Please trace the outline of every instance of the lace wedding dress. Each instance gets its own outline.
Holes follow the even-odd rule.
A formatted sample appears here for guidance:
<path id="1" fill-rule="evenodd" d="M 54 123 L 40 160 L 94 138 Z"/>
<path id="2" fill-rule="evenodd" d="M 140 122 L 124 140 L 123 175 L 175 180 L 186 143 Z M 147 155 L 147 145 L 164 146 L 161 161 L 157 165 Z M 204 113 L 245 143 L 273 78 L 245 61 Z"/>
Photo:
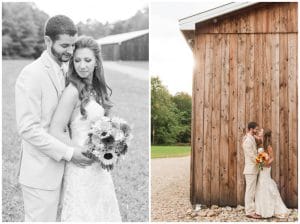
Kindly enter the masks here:
<path id="1" fill-rule="evenodd" d="M 283 202 L 280 195 L 279 191 L 275 182 L 271 177 L 271 168 L 264 167 L 259 173 L 258 182 L 257 182 L 255 198 L 255 205 L 256 213 L 260 215 L 264 218 L 266 218 L 274 216 L 280 218 L 284 218 L 288 216 L 289 212 L 289 211 Z"/>
<path id="2" fill-rule="evenodd" d="M 102 168 L 99 164 L 95 162 L 90 166 L 83 168 L 76 166 L 73 162 L 68 162 L 65 169 L 63 185 L 61 207 L 62 205 L 61 221 L 102 222 L 108 222 L 112 221 L 121 222 L 121 218 L 113 182 L 110 173 Z M 73 113 L 71 119 L 71 128 L 72 140 L 79 145 L 83 146 L 86 139 L 89 128 L 92 121 L 103 116 L 104 114 L 104 109 L 92 99 L 85 108 L 88 116 L 86 120 L 83 119 L 78 106 Z"/>

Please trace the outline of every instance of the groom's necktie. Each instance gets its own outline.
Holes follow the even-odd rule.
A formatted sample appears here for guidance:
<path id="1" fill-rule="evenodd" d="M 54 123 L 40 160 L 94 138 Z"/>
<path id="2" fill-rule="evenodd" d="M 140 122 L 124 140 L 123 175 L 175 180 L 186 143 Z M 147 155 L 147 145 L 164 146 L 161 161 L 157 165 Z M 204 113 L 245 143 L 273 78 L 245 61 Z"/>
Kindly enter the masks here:
<path id="1" fill-rule="evenodd" d="M 66 87 L 67 83 L 67 72 L 65 67 L 63 66 L 61 66 L 61 75 L 60 73 L 61 81 L 62 89 L 64 89 Z"/>

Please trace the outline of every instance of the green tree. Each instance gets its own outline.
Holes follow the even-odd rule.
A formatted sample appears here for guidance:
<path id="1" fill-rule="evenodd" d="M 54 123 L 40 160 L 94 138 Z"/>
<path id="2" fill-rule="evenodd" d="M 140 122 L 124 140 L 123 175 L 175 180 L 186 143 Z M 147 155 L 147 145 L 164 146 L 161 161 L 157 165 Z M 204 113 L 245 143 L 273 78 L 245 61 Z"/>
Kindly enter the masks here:
<path id="1" fill-rule="evenodd" d="M 180 129 L 178 121 L 178 111 L 173 101 L 172 102 L 172 97 L 165 86 L 164 87 L 158 77 L 152 77 L 151 80 L 151 140 L 152 144 L 171 144 L 176 143 L 176 137 Z"/>
<path id="2" fill-rule="evenodd" d="M 177 136 L 177 142 L 184 143 L 190 143 L 191 139 L 191 119 L 192 107 L 192 103 L 191 96 L 187 93 L 181 92 L 174 94 L 176 95 L 172 97 L 172 99 L 176 106 L 179 112 L 179 116 L 180 130 Z"/>

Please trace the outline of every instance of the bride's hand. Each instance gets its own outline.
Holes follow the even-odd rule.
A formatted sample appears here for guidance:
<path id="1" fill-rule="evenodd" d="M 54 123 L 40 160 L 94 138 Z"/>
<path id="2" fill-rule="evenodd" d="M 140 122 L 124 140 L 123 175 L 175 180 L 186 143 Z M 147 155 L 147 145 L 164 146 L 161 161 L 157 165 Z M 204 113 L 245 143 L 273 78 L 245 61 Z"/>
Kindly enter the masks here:
<path id="1" fill-rule="evenodd" d="M 271 168 L 271 163 L 268 162 L 270 161 L 266 161 L 265 165 L 264 166 L 269 168 L 270 166 Z"/>
<path id="2" fill-rule="evenodd" d="M 72 162 L 81 167 L 85 167 L 92 164 L 93 160 L 90 159 L 83 155 L 83 154 L 85 151 L 85 149 L 77 147 L 75 147 L 74 150 L 73 156 L 71 160 Z"/>

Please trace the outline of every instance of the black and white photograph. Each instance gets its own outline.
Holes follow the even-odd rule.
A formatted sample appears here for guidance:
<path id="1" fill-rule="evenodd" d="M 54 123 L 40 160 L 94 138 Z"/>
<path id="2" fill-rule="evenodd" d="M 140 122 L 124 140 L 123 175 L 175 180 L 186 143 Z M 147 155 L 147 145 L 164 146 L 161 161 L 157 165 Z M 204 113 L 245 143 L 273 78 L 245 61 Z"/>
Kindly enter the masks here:
<path id="1" fill-rule="evenodd" d="M 91 1 L 62 1 L 2 2 L 2 191 L 2 222 L 9 222 L 128 222 L 149 222 L 149 68 L 149 8 L 148 1 Z"/>

